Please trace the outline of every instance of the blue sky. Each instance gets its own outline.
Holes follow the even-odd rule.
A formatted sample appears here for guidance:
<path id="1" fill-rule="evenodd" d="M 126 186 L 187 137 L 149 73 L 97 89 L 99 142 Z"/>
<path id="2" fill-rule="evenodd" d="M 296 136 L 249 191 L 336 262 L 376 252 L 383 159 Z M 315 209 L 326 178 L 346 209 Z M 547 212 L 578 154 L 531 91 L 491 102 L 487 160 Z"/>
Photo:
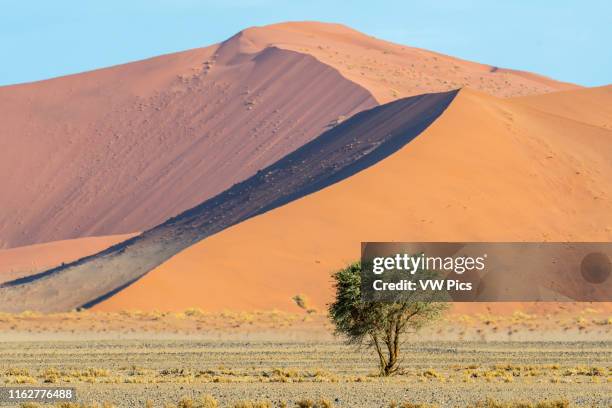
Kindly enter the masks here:
<path id="1" fill-rule="evenodd" d="M 397 1 L 271 0 L 226 0 L 222 1 L 190 0 L 18 0 L 0 0 L 2 15 L 0 19 L 0 85 L 31 81 L 83 71 L 207 45 L 223 40 L 245 27 L 292 20 L 315 20 L 343 23 L 374 36 L 395 42 L 424 48 L 480 62 L 537 72 L 558 79 L 590 86 L 612 83 L 612 1 L 478 0 Z"/>

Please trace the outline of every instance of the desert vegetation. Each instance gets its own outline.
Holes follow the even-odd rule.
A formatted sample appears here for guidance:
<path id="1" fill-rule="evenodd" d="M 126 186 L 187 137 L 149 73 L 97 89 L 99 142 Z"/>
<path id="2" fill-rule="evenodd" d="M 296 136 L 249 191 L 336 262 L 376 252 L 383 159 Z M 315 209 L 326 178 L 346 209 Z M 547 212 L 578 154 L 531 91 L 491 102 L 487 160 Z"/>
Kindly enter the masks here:
<path id="1" fill-rule="evenodd" d="M 222 331 L 244 332 L 253 329 L 294 329 L 303 328 L 309 332 L 318 331 L 328 333 L 335 329 L 326 311 L 317 310 L 309 304 L 307 294 L 298 294 L 292 300 L 297 306 L 295 311 L 268 310 L 208 312 L 195 307 L 179 311 L 152 311 L 126 310 L 118 312 L 94 312 L 86 310 L 50 314 L 27 311 L 20 313 L 0 313 L 0 333 L 22 332 L 43 333 L 59 332 L 94 333 L 134 332 L 195 334 Z M 540 335 L 545 339 L 554 333 L 572 337 L 594 339 L 598 338 L 607 339 L 612 325 L 612 318 L 607 309 L 600 309 L 595 305 L 584 305 L 568 303 L 552 307 L 547 311 L 541 311 L 537 314 L 527 311 L 517 310 L 511 313 L 497 314 L 486 309 L 471 313 L 463 313 L 451 310 L 441 317 L 439 324 L 422 328 L 423 332 L 450 339 L 465 338 L 511 340 L 527 333 L 532 337 Z"/>
<path id="2" fill-rule="evenodd" d="M 373 302 L 363 301 L 361 295 L 361 264 L 356 262 L 336 272 L 333 276 L 335 281 L 336 295 L 335 301 L 329 306 L 329 314 L 336 328 L 336 333 L 344 336 L 350 344 L 365 345 L 375 350 L 378 357 L 380 375 L 387 376 L 397 373 L 400 367 L 400 356 L 402 343 L 408 333 L 414 333 L 419 329 L 441 317 L 442 313 L 448 309 L 448 304 L 444 303 L 425 301 L 416 301 L 409 298 L 395 303 Z"/>
<path id="3" fill-rule="evenodd" d="M 364 406 L 395 407 L 547 408 L 558 407 L 608 407 L 612 402 L 607 391 L 612 381 L 610 331 L 612 324 L 608 311 L 595 305 L 563 305 L 535 313 L 527 309 L 496 315 L 495 309 L 481 308 L 480 312 L 449 311 L 435 324 L 423 327 L 417 335 L 406 333 L 402 351 L 405 361 L 391 376 L 380 376 L 379 359 L 375 350 L 359 348 L 332 334 L 335 327 L 327 312 L 313 310 L 306 292 L 294 297 L 295 311 L 209 312 L 194 308 L 171 312 L 126 311 L 113 313 L 93 312 L 85 310 L 52 314 L 30 312 L 0 315 L 0 386 L 76 387 L 79 404 L 63 404 L 64 408 L 200 407 L 200 396 L 210 395 L 219 407 L 347 407 Z"/>
<path id="4" fill-rule="evenodd" d="M 411 341 L 402 349 L 411 361 L 391 376 L 381 377 L 376 367 L 377 356 L 332 338 L 320 341 L 279 338 L 269 333 L 264 341 L 244 337 L 233 340 L 160 339 L 154 336 L 139 340 L 70 340 L 26 342 L 0 342 L 0 386 L 75 387 L 78 401 L 85 403 L 97 402 L 100 408 L 105 400 L 108 407 L 190 407 L 207 393 L 217 401 L 219 407 L 257 407 L 256 403 L 268 403 L 270 407 L 323 406 L 320 401 L 327 401 L 335 407 L 376 406 L 418 406 L 491 407 L 538 407 L 537 402 L 565 399 L 574 407 L 608 407 L 611 402 L 607 391 L 612 383 L 611 342 L 566 342 L 557 340 L 547 342 Z M 530 405 L 499 405 L 506 401 L 524 400 L 528 395 Z M 487 395 L 498 405 L 485 405 Z"/>
<path id="5" fill-rule="evenodd" d="M 108 368 L 66 368 L 48 367 L 35 370 L 26 368 L 10 367 L 0 372 L 0 382 L 7 384 L 143 384 L 253 383 L 354 383 L 377 382 L 378 372 L 366 372 L 361 370 L 357 373 L 343 372 L 327 368 L 311 368 L 303 369 L 286 367 L 263 368 L 228 368 L 221 365 L 215 368 L 200 369 L 188 368 L 163 368 L 155 369 L 139 366 Z M 403 369 L 397 370 L 394 380 L 399 383 L 421 382 L 434 383 L 510 383 L 514 382 L 559 383 L 601 383 L 612 382 L 612 367 L 604 365 L 515 364 L 459 364 L 448 367 Z"/>

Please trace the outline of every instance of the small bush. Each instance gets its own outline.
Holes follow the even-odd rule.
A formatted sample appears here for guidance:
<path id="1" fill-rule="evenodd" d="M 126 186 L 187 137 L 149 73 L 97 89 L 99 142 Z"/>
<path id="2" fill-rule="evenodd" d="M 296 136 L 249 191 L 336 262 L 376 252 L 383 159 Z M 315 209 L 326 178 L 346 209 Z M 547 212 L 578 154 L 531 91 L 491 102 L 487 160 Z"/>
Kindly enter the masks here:
<path id="1" fill-rule="evenodd" d="M 298 294 L 294 296 L 293 296 L 292 300 L 294 301 L 297 306 L 305 310 L 308 309 L 308 301 L 306 296 L 302 294 Z"/>
<path id="2" fill-rule="evenodd" d="M 329 401 L 324 399 L 320 399 L 320 400 L 316 402 L 310 399 L 303 399 L 296 402 L 296 407 L 299 408 L 333 408 L 333 404 Z"/>
<path id="3" fill-rule="evenodd" d="M 474 405 L 471 405 L 467 408 L 568 408 L 571 406 L 567 400 L 556 400 L 546 401 L 548 400 L 533 403 L 529 402 L 515 401 L 498 401 L 490 398 L 486 400 L 478 402 Z"/>
<path id="4" fill-rule="evenodd" d="M 177 408 L 218 408 L 218 403 L 216 399 L 210 395 L 207 394 L 196 400 L 186 397 L 182 398 L 177 405 Z"/>
<path id="5" fill-rule="evenodd" d="M 272 406 L 270 402 L 266 401 L 240 401 L 238 402 L 233 404 L 231 408 L 271 408 Z"/>
<path id="6" fill-rule="evenodd" d="M 417 404 L 409 402 L 404 402 L 398 405 L 396 402 L 392 402 L 389 406 L 389 408 L 436 408 L 439 406 L 435 405 L 427 404 L 423 404 L 417 403 Z"/>

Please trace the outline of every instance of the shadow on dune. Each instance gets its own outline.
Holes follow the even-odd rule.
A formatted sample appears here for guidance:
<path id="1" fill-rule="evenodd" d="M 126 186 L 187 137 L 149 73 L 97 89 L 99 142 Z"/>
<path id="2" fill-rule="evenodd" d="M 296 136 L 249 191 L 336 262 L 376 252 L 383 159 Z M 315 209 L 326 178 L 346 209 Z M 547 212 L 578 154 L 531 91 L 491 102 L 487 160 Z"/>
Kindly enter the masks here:
<path id="1" fill-rule="evenodd" d="M 0 285 L 0 310 L 7 311 L 37 310 L 42 311 L 64 311 L 79 307 L 91 307 L 123 289 L 180 251 L 207 237 L 245 220 L 273 209 L 329 186 L 373 165 L 397 151 L 417 136 L 442 114 L 458 91 L 428 94 L 403 99 L 359 113 L 244 181 L 236 184 L 222 193 L 137 236 L 89 257 L 34 275 Z"/>

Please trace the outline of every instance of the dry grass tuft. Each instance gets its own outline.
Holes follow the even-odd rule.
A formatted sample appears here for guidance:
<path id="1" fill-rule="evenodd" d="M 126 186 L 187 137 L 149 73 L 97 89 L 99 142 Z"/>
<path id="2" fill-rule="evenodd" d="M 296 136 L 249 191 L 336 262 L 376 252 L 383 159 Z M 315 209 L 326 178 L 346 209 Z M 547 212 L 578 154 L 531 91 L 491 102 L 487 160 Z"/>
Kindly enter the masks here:
<path id="1" fill-rule="evenodd" d="M 270 402 L 268 401 L 240 401 L 233 404 L 231 408 L 271 408 L 272 406 Z"/>
<path id="2" fill-rule="evenodd" d="M 396 402 L 391 402 L 389 406 L 389 408 L 438 408 L 438 406 L 437 405 L 429 404 L 413 403 L 409 402 L 404 402 L 398 405 Z"/>
<path id="3" fill-rule="evenodd" d="M 108 402 L 101 403 L 83 403 L 63 402 L 59 402 L 52 406 L 55 408 L 116 408 L 116 405 Z M 51 407 L 48 405 L 42 405 L 37 403 L 27 402 L 28 403 L 23 403 L 18 406 L 21 408 L 40 408 Z"/>
<path id="4" fill-rule="evenodd" d="M 474 405 L 467 406 L 470 408 L 570 408 L 570 403 L 566 400 L 548 400 L 536 402 L 510 401 L 498 401 L 490 398 L 486 400 L 478 402 Z"/>
<path id="5" fill-rule="evenodd" d="M 216 399 L 210 395 L 207 394 L 195 400 L 187 397 L 183 397 L 177 404 L 177 408 L 217 408 L 219 407 L 218 403 Z"/>
<path id="6" fill-rule="evenodd" d="M 299 408 L 333 408 L 333 403 L 325 399 L 321 399 L 317 401 L 314 401 L 310 399 L 302 399 L 296 402 L 296 407 Z"/>

